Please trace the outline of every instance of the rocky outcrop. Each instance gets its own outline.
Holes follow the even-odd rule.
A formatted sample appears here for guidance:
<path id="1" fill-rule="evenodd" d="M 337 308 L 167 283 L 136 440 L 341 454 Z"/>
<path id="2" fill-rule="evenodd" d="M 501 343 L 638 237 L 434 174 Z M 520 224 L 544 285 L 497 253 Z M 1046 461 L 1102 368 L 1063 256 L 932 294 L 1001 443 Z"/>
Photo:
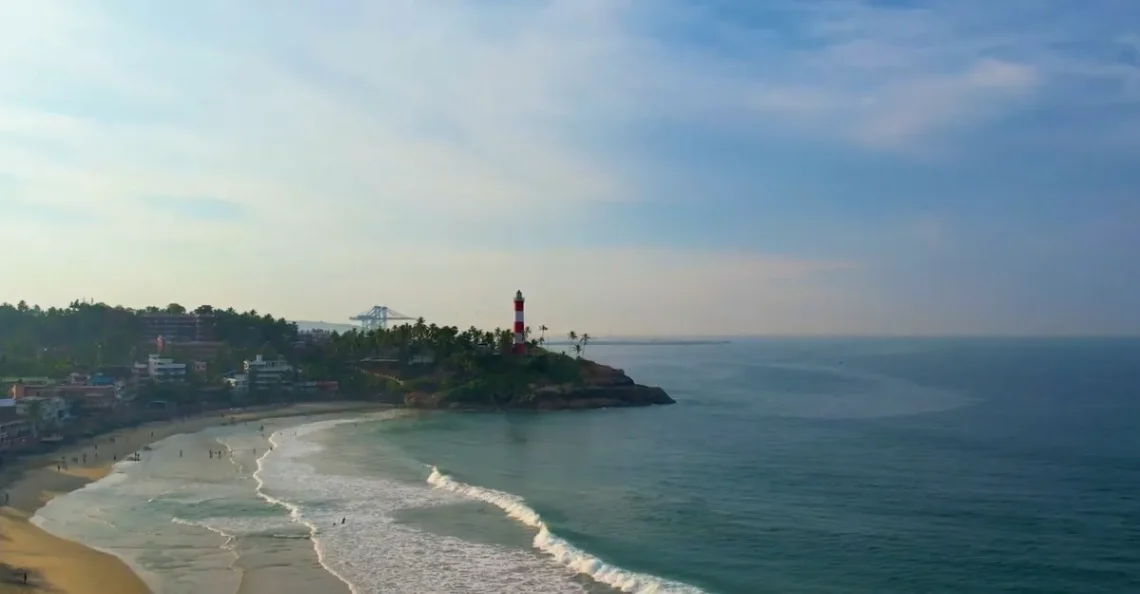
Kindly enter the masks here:
<path id="1" fill-rule="evenodd" d="M 632 383 L 621 386 L 552 386 L 536 389 L 526 401 L 516 403 L 516 408 L 533 408 L 543 410 L 568 409 L 582 409 L 616 407 L 628 407 L 672 404 L 676 402 L 660 387 L 652 387 Z"/>
<path id="2" fill-rule="evenodd" d="M 621 370 L 584 360 L 581 365 L 581 380 L 573 383 L 532 385 L 518 393 L 482 393 L 474 400 L 469 397 L 461 399 L 450 392 L 414 392 L 405 395 L 405 405 L 411 408 L 476 410 L 505 409 L 554 410 L 630 407 L 671 404 L 676 402 L 661 388 L 637 384 Z"/>

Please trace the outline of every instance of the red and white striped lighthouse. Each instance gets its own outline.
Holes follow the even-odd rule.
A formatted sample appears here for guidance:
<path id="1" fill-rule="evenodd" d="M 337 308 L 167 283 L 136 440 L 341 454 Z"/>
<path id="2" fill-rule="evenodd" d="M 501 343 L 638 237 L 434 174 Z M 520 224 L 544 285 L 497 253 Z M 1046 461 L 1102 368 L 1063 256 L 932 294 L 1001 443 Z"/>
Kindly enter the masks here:
<path id="1" fill-rule="evenodd" d="M 514 324 L 513 353 L 521 355 L 526 354 L 526 349 L 524 331 L 524 298 L 520 290 L 516 292 L 514 300 L 514 307 L 515 317 Z"/>

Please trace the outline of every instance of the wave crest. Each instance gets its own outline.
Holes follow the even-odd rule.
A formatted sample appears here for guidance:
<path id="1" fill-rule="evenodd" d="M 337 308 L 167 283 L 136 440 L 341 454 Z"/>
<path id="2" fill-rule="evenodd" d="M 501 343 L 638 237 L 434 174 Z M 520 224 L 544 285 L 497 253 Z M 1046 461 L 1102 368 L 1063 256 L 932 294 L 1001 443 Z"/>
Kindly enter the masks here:
<path id="1" fill-rule="evenodd" d="M 703 590 L 693 586 L 647 574 L 630 571 L 607 563 L 552 533 L 535 510 L 527 506 L 524 499 L 513 494 L 463 483 L 432 466 L 427 482 L 434 487 L 488 503 L 501 509 L 511 518 L 538 530 L 532 545 L 547 554 L 563 565 L 594 580 L 631 594 L 705 594 Z"/>

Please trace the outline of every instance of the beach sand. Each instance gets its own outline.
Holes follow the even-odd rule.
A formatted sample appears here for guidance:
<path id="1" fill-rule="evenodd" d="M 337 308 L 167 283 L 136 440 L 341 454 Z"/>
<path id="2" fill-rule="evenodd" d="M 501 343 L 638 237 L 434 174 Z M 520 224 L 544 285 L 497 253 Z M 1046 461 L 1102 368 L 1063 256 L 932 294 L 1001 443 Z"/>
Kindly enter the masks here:
<path id="1" fill-rule="evenodd" d="M 19 462 L 0 477 L 0 594 L 39 592 L 59 594 L 146 594 L 150 591 L 144 582 L 124 563 L 116 557 L 55 536 L 39 528 L 29 521 L 38 509 L 53 497 L 75 490 L 108 474 L 112 463 L 138 451 L 146 445 L 174 434 L 195 432 L 230 420 L 247 421 L 270 418 L 382 409 L 382 405 L 354 402 L 331 402 L 252 408 L 172 421 L 159 422 L 109 433 L 61 449 L 53 453 Z M 66 466 L 57 465 L 61 459 L 68 461 Z"/>

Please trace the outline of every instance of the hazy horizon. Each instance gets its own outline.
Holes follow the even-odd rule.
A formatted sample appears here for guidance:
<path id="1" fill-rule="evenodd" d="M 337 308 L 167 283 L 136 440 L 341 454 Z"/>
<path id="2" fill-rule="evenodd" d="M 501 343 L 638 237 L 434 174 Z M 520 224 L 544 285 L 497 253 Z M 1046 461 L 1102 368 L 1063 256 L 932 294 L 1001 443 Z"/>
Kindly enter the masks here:
<path id="1" fill-rule="evenodd" d="M 1140 4 L 1114 0 L 989 3 L 980 0 L 658 1 L 540 0 L 491 5 L 471 1 L 347 0 L 330 6 L 292 1 L 162 3 L 6 2 L 0 11 L 0 231 L 6 239 L 1 301 L 64 306 L 81 294 L 114 304 L 209 304 L 337 324 L 377 304 L 448 326 L 508 327 L 515 290 L 527 295 L 527 323 L 604 335 L 1004 336 L 1139 335 L 1140 322 L 1140 200 Z"/>

